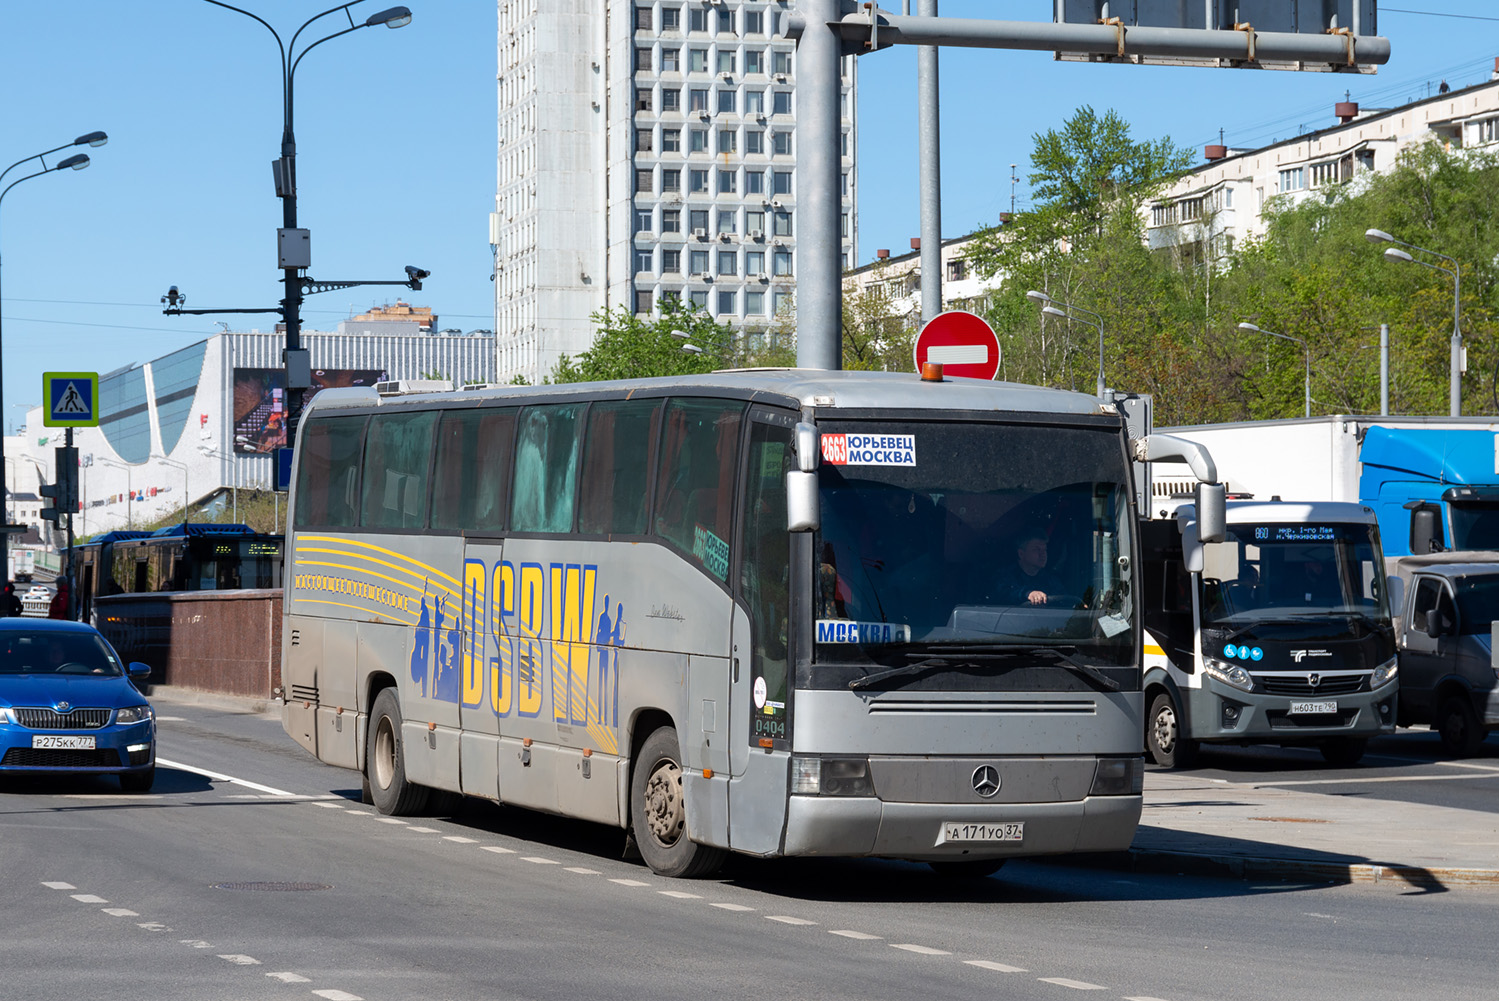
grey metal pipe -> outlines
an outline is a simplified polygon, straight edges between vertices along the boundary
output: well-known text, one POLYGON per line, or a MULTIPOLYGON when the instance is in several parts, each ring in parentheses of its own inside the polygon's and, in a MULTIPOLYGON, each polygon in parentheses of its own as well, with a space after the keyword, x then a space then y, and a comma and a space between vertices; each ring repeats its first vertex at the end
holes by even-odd
MULTIPOLYGON (((936 46, 921 46, 917 54, 920 215, 921 320, 924 326, 942 311, 941 216, 939 79, 939 52, 936 46)), ((938 0, 919 0, 918 11, 921 16, 935 18, 938 14, 938 0)))
POLYGON ((1390 348, 1389 339, 1389 324, 1380 324, 1380 380, 1381 416, 1388 416, 1390 412, 1389 407, 1390 348))
POLYGON ((841 368, 842 305, 841 296, 841 191, 840 39, 837 33, 822 26, 838 21, 841 9, 840 0, 803 0, 799 10, 808 28, 799 35, 797 47, 798 114, 796 126, 799 227, 797 274, 797 367, 834 370, 841 368))
MULTIPOLYGON (((1016 49, 1109 55, 1136 55, 1184 58, 1216 58, 1264 62, 1300 61, 1330 64, 1347 64, 1351 47, 1357 64, 1385 64, 1390 56, 1390 41, 1383 37, 1280 32, 1248 32, 1223 30, 1066 24, 962 18, 925 18, 879 13, 879 43, 1016 49)), ((871 34, 869 13, 853 13, 840 18, 837 30, 846 42, 867 43, 871 34)), ((808 4, 804 9, 805 23, 811 26, 822 22, 808 4)))

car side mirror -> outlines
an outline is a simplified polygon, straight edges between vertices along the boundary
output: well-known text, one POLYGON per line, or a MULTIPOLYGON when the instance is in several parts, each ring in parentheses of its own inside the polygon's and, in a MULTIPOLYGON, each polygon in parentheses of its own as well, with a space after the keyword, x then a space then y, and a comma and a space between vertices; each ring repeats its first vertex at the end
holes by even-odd
POLYGON ((143 680, 150 676, 151 670, 150 666, 141 662, 131 662, 128 666, 128 676, 133 680, 143 680))

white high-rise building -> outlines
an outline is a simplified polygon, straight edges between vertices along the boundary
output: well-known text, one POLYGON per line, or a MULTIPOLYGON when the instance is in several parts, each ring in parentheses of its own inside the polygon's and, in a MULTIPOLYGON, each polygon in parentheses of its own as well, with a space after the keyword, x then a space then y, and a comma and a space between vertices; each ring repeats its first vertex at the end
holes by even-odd
MULTIPOLYGON (((781 36, 795 0, 498 0, 498 186, 490 232, 495 255, 497 378, 540 382, 562 355, 587 351, 596 333, 589 314, 608 306, 648 315, 662 297, 679 296, 747 334, 790 323, 793 316, 797 266, 795 43, 781 36)), ((855 59, 844 59, 842 134, 843 265, 856 260, 855 59)))

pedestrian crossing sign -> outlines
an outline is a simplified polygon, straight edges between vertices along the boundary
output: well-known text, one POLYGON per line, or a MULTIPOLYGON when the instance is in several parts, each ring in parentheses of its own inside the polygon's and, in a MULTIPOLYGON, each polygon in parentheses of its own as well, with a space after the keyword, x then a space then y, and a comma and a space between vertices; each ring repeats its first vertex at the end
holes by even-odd
POLYGON ((43 392, 45 401, 44 425, 50 427, 89 427, 99 425, 99 380, 96 372, 43 372, 43 392))

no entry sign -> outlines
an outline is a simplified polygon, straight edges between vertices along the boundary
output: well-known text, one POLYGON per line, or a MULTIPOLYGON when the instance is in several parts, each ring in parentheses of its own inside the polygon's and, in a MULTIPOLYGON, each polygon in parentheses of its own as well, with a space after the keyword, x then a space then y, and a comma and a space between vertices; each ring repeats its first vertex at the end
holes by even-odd
POLYGON ((942 363, 945 375, 993 380, 997 374, 1000 361, 1000 345, 996 334, 982 318, 967 311, 951 310, 937 315, 921 329, 915 341, 914 357, 916 372, 921 372, 924 362, 942 363))

